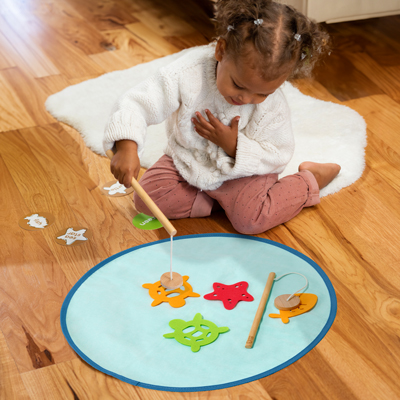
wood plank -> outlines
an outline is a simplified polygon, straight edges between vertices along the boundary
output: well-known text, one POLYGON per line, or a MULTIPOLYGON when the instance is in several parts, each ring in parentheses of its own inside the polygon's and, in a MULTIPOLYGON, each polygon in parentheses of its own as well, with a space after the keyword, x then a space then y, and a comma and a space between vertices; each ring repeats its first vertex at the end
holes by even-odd
MULTIPOLYGON (((372 398, 382 398, 381 389, 390 394, 396 393, 398 389, 396 378, 397 365, 400 354, 396 345, 399 329, 399 325, 395 314, 389 315, 386 310, 392 308, 397 309, 399 295, 394 283, 389 282, 390 278, 386 275, 385 271, 381 271, 384 261, 377 266, 370 266, 357 255, 356 243, 347 237, 346 233, 353 229, 352 221, 346 221, 349 227, 346 232, 342 221, 337 221, 337 217, 332 218, 332 214, 324 202, 324 213, 307 213, 307 219, 303 213, 289 223, 291 230, 299 232, 299 226, 303 228, 301 237, 295 234, 296 239, 305 244, 313 254, 312 258, 326 271, 337 293, 341 293, 338 299, 338 315, 337 320, 330 332, 338 332, 343 342, 341 349, 343 360, 336 369, 336 373, 348 387, 355 387, 357 381, 365 388, 360 394, 360 398, 365 398, 364 394, 372 393, 372 398), (342 373, 344 359, 350 367, 356 380, 342 373), (381 357, 386 360, 377 368, 373 361, 381 357), (312 237, 317 237, 320 245, 312 244, 312 237), (307 231, 308 227, 313 225, 314 231, 307 231), (315 224, 315 219, 320 220, 320 224, 315 224), (320 229, 314 230, 319 225, 320 229)), ((334 343, 339 343, 339 337, 335 337, 334 343)), ((354 215, 359 210, 354 209, 354 215)), ((379 242, 373 245, 379 247, 379 242)))
MULTIPOLYGON (((388 385, 384 376, 375 374, 378 370, 369 356, 365 354, 361 357, 357 350, 346 341, 347 336, 352 336, 353 332, 346 332, 344 336, 332 332, 332 334, 327 335, 326 339, 320 343, 320 348, 326 355, 326 361, 344 384, 351 388, 348 392, 343 392, 342 399, 380 399, 382 400, 391 398, 395 400, 399 391, 395 388, 394 390, 388 385)), ((321 383, 323 386, 323 379, 321 383)))
POLYGON ((0 70, 6 69, 7 68, 11 68, 16 66, 16 64, 13 60, 10 54, 15 54, 15 53, 12 48, 12 47, 5 37, 0 32, 0 70))
MULTIPOLYGON (((400 48, 400 39, 399 41, 400 31, 399 26, 400 20, 398 15, 385 18, 380 18, 376 19, 372 25, 368 27, 368 30, 366 34, 373 38, 377 42, 387 43, 387 45, 393 48, 399 56, 400 48)), ((373 54, 370 55, 373 57, 373 54)))
MULTIPOLYGON (((362 252, 364 260, 371 262, 377 268, 387 270, 384 265, 393 263, 397 257, 396 252, 396 240, 400 239, 400 210, 398 206, 400 199, 400 194, 377 173, 371 168, 367 167, 363 177, 355 184, 352 190, 349 188, 348 196, 345 196, 346 206, 351 207, 359 212, 343 217, 338 217, 338 220, 345 224, 350 222, 351 226, 342 228, 343 231, 351 232, 353 237, 358 240, 358 245, 363 244, 363 248, 358 249, 357 242, 351 241, 358 251, 362 252), (368 234, 365 238, 363 232, 372 224, 376 225, 377 230, 368 234), (361 200, 358 196, 364 192, 368 192, 368 197, 361 200), (394 197, 389 199, 389 195, 394 197)), ((327 199, 328 207, 331 211, 334 206, 327 199)), ((397 280, 396 274, 394 276, 386 279, 397 280)), ((400 285, 400 276, 398 282, 400 285)), ((364 268, 368 268, 367 264, 364 268)))
POLYGON ((18 54, 17 59, 13 58, 14 62, 19 66, 27 70, 35 77, 41 77, 59 73, 59 71, 50 59, 41 48, 31 41, 29 35, 27 37, 24 31, 20 31, 16 32, 15 30, 16 26, 11 27, 9 21, 0 14, 0 34, 8 40, 15 51, 13 57, 18 54))
POLYGON ((96 62, 103 69, 108 72, 111 72, 116 70, 129 68, 138 64, 148 62, 156 58, 157 58, 153 51, 150 51, 142 46, 131 32, 127 30, 113 30, 111 31, 103 31, 103 35, 105 36, 106 40, 114 50, 91 55, 90 58, 96 62))
POLYGON ((133 17, 132 13, 137 10, 135 2, 127 1, 123 1, 89 0, 83 2, 79 0, 69 0, 69 2, 77 12, 100 31, 114 29, 119 29, 128 24, 137 22, 137 19, 133 17))
POLYGON ((383 93, 383 91, 368 77, 354 67, 344 54, 333 52, 321 66, 316 67, 314 71, 315 79, 325 87, 333 95, 340 101, 344 101, 357 98, 370 96, 383 93))
MULTIPOLYGON (((77 161, 79 156, 78 149, 73 142, 65 138, 66 132, 56 124, 44 127, 27 129, 22 132, 22 136, 30 142, 30 147, 41 165, 45 168, 51 179, 58 187, 75 214, 79 219, 80 223, 92 229, 93 234, 92 245, 96 253, 103 259, 139 243, 144 243, 150 240, 154 240, 154 233, 136 229, 131 222, 131 218, 136 214, 131 212, 127 219, 123 214, 123 210, 119 210, 117 198, 110 198, 101 194, 97 184, 88 177, 86 169, 81 159, 77 161)), ((131 197, 127 199, 121 198, 122 202, 132 203, 131 197)), ((129 204, 131 211, 133 211, 133 205, 129 204)))
POLYGON ((168 1, 158 0, 154 0, 159 6, 163 6, 167 11, 167 12, 177 16, 185 20, 210 42, 215 36, 215 28, 209 17, 206 13, 202 4, 196 1, 180 0, 168 1))
MULTIPOLYGON (((35 78, 35 82, 39 85, 41 90, 46 94, 45 99, 47 101, 47 97, 60 91, 66 88, 66 87, 74 85, 83 82, 87 80, 97 78, 103 74, 96 74, 96 75, 80 77, 67 79, 64 75, 54 75, 46 77, 40 78, 35 78)), ((54 120, 50 121, 54 123, 54 120)))
MULTIPOLYGON (((100 156, 89 149, 84 142, 79 132, 73 128, 63 123, 58 123, 67 134, 60 138, 60 142, 64 144, 69 154, 73 159, 73 162, 85 169, 89 177, 97 186, 102 183, 107 182, 113 179, 110 169, 110 160, 106 157, 100 156)), ((132 203, 130 198, 128 199, 124 197, 120 199, 127 200, 127 203, 132 203)))
MULTIPOLYGON (((89 178, 94 181, 96 185, 100 185, 113 179, 110 169, 110 160, 106 157, 100 156, 89 149, 85 144, 79 132, 65 124, 60 123, 61 128, 68 133, 68 136, 63 135, 60 141, 73 159, 75 163, 82 166, 87 173, 89 178)), ((122 207, 126 213, 124 217, 128 218, 136 214, 131 197, 129 196, 118 198, 118 207, 122 207)), ((141 168, 138 179, 142 176, 146 169, 141 168)))
POLYGON ((324 87, 321 83, 312 79, 300 79, 291 81, 292 84, 304 94, 324 101, 335 102, 333 103, 341 104, 341 102, 334 96, 330 93, 328 89, 324 87))
MULTIPOLYGON (((87 23, 87 20, 81 16, 69 2, 64 0, 58 0, 46 4, 46 7, 42 6, 35 9, 28 12, 23 12, 26 21, 34 18, 40 21, 39 23, 48 27, 59 34, 72 45, 80 49, 86 55, 98 53, 103 50, 104 42, 104 38, 100 32, 92 25, 87 23)), ((5 0, 10 4, 11 0, 5 0)), ((20 12, 20 8, 15 7, 20 12)))
MULTIPOLYGON (((382 204, 383 190, 388 190, 392 195, 393 191, 383 182, 374 182, 376 189, 373 195, 368 193, 368 200, 360 201, 357 191, 366 192, 366 188, 373 175, 370 171, 353 186, 352 190, 348 189, 343 192, 341 202, 354 212, 332 216, 332 210, 337 208, 337 201, 329 197, 322 199, 321 205, 314 209, 309 209, 288 223, 291 230, 303 224, 303 228, 317 220, 321 221, 321 227, 318 232, 314 231, 323 247, 307 245, 313 259, 326 270, 331 272, 330 278, 338 277, 338 281, 333 281, 334 285, 345 285, 352 299, 347 302, 353 305, 356 298, 369 321, 374 321, 374 328, 384 329, 389 322, 386 315, 383 320, 382 311, 386 314, 385 305, 389 297, 394 305, 400 293, 396 288, 400 280, 400 275, 390 268, 396 256, 395 244, 400 235, 398 224, 399 216, 389 214, 396 209, 395 201, 390 205, 382 204), (371 224, 376 227, 376 233, 370 232, 366 237, 365 232, 371 224), (341 242, 340 251, 334 252, 335 242, 341 242), (357 287, 356 281, 362 283, 362 287, 357 287), (330 233, 322 232, 329 229, 330 233)), ((398 331, 399 327, 393 317, 391 321, 392 326, 382 337, 386 335, 393 337, 393 333, 398 331)), ((304 238, 294 235, 297 240, 304 243, 304 238)), ((370 331, 374 330, 371 326, 370 331)))
POLYGON ((395 80, 400 74, 400 65, 392 66, 380 66, 376 60, 372 58, 367 54, 361 53, 353 53, 347 55, 348 58, 357 69, 367 76, 378 86, 382 89, 382 91, 394 100, 400 103, 400 83, 395 80))
POLYGON ((0 71, 0 91, 2 95, 0 97, 0 132, 3 132, 16 129, 35 125, 35 123, 20 99, 15 92, 13 88, 3 75, 7 71, 6 70, 0 71))
POLYGON ((379 137, 388 147, 400 154, 400 137, 396 133, 398 132, 400 121, 400 105, 395 101, 386 95, 379 95, 366 98, 361 101, 354 100, 343 103, 361 114, 366 122, 369 130, 379 137))
MULTIPOLYGON (((333 47, 335 51, 343 52, 347 55, 357 53, 366 54, 376 61, 381 66, 393 66, 400 65, 400 54, 390 44, 390 40, 383 33, 378 30, 378 36, 373 33, 374 26, 378 23, 380 18, 372 20, 366 21, 360 21, 348 23, 344 23, 339 25, 333 24, 326 26, 333 40, 333 47)), ((390 18, 381 18, 387 22, 390 18)))
MULTIPOLYGON (((368 274, 380 288, 378 291, 370 290, 374 295, 375 301, 379 296, 379 301, 371 305, 372 312, 376 313, 376 318, 383 318, 382 313, 387 314, 381 324, 389 323, 391 319, 389 309, 384 305, 387 301, 392 302, 394 297, 399 297, 399 291, 395 288, 400 282, 400 278, 396 272, 395 261, 397 259, 395 241, 400 237, 400 231, 397 224, 399 220, 397 216, 393 216, 393 221, 385 214, 395 208, 395 204, 384 206, 382 204, 382 195, 379 194, 379 190, 388 190, 389 193, 394 193, 393 189, 383 182, 379 182, 380 178, 376 177, 376 192, 368 196, 368 200, 357 206, 356 204, 356 193, 350 193, 352 198, 348 202, 348 206, 354 206, 354 210, 358 212, 358 216, 361 221, 357 223, 357 215, 352 216, 348 215, 342 218, 338 218, 338 223, 354 224, 348 227, 340 228, 349 243, 353 248, 353 255, 363 254, 362 259, 360 263, 365 271, 362 273, 368 274), (370 232, 366 238, 364 234, 366 227, 376 222, 376 228, 381 230, 377 233, 370 232), (379 304, 383 305, 379 310, 379 304)), ((361 301, 363 296, 368 296, 367 292, 361 295, 364 290, 358 290, 361 301)), ((331 211, 332 205, 326 205, 327 212, 331 211)), ((363 186, 367 186, 366 183, 360 185, 360 190, 364 190, 363 186)), ((395 323, 392 327, 396 330, 399 330, 395 323)), ((366 286, 365 291, 369 290, 366 286)), ((371 300, 369 296, 367 300, 371 300)))
POLYGON ((58 92, 71 85, 70 80, 64 77, 66 76, 59 74, 61 75, 54 75, 46 77, 38 78, 35 79, 37 84, 38 84, 43 92, 48 96, 49 96, 58 92))
MULTIPOLYGON (((349 278, 362 281, 365 286, 358 288, 353 287, 354 295, 359 297, 360 302, 365 296, 365 301, 371 305, 371 312, 377 313, 374 318, 380 319, 378 306, 368 294, 368 284, 375 288, 371 292, 382 292, 383 300, 385 290, 395 295, 396 291, 391 282, 398 282, 400 278, 396 272, 389 270, 389 265, 393 265, 397 253, 395 244, 400 234, 398 226, 399 218, 396 208, 396 199, 390 204, 382 203, 383 194, 379 194, 379 191, 386 190, 391 194, 396 193, 392 188, 371 171, 366 171, 365 177, 362 178, 349 188, 343 190, 340 201, 328 197, 323 199, 319 206, 305 210, 294 219, 287 223, 288 228, 292 231, 302 225, 304 227, 317 221, 321 223, 321 233, 327 225, 332 231, 331 235, 337 235, 337 241, 343 241, 341 248, 349 252, 344 254, 340 253, 333 257, 333 261, 342 258, 341 266, 347 265, 349 277, 348 277, 343 269, 343 277, 350 286, 349 278), (338 202, 353 210, 353 213, 332 217, 332 210, 338 207, 338 202), (366 192, 367 188, 373 186, 377 187, 372 193, 368 193, 368 199, 360 198, 360 194, 366 192), (366 237, 365 232, 371 224, 376 224, 376 232, 369 232, 366 237), (382 271, 382 275, 375 275, 376 271, 382 271), (378 291, 377 285, 383 286, 378 291), (394 272, 394 277, 389 275, 394 272), (393 211, 394 215, 388 214, 393 211)), ((312 250, 309 254, 314 260, 319 259, 325 263, 333 254, 318 249, 312 250), (318 250, 318 255, 314 252, 318 250)), ((305 241, 296 233, 295 238, 301 243, 305 241)), ((310 251, 310 246, 308 242, 305 246, 310 251)), ((333 242, 329 247, 334 246, 333 242)))
POLYGON ((21 229, 18 224, 19 219, 33 211, 29 209, 14 182, 9 171, 0 157, 0 169, 3 187, 0 211, 2 228, 0 232, 2 245, 0 277, 0 327, 3 332, 11 354, 17 365, 19 372, 29 371, 33 369, 40 368, 52 363, 66 361, 76 357, 66 342, 59 325, 59 316, 62 303, 71 286, 47 245, 42 232, 34 232, 21 229))
POLYGON ((159 57, 164 56, 175 53, 179 51, 179 49, 172 45, 167 40, 160 36, 151 29, 142 23, 138 22, 126 25, 127 29, 134 34, 135 38, 141 46, 149 51, 159 57))
POLYGON ((141 60, 151 60, 156 58, 153 52, 144 47, 138 42, 136 36, 126 29, 119 29, 117 30, 111 30, 102 32, 107 42, 117 50, 112 51, 102 52, 106 55, 111 55, 117 51, 125 52, 127 54, 137 58, 136 63, 140 63, 147 62, 141 60))
MULTIPOLYGON (((119 50, 115 50, 110 54, 105 53, 94 54, 89 56, 92 60, 98 64, 104 71, 108 72, 112 72, 118 70, 122 70, 127 69, 137 64, 137 58, 123 51, 119 50)), ((146 60, 146 56, 142 58, 139 54, 139 59, 146 60)), ((151 61, 154 56, 150 56, 148 61, 151 61)))
POLYGON ((358 112, 365 118, 368 128, 368 144, 366 150, 366 160, 371 169, 394 188, 399 193, 399 189, 400 175, 398 166, 400 165, 400 142, 397 138, 398 127, 400 123, 399 113, 400 109, 399 105, 387 96, 378 96, 365 99, 354 100, 344 103, 358 112))
MULTIPOLYGON (((105 72, 79 49, 63 38, 61 34, 46 26, 36 19, 32 18, 27 19, 20 13, 8 11, 1 21, 13 26, 8 30, 17 32, 21 42, 28 41, 32 42, 39 51, 45 53, 47 59, 50 59, 52 63, 58 69, 52 73, 57 75, 60 71, 66 76, 71 78, 75 77, 91 75, 105 72)), ((44 74, 36 77, 51 75, 52 74, 44 74)), ((12 38, 16 36, 9 32, 9 34, 12 38)))
POLYGON ((181 50, 195 46, 204 45, 208 44, 209 42, 203 35, 197 32, 192 34, 176 37, 178 36, 164 36, 165 40, 166 40, 173 45, 181 50))
POLYGON ((60 363, 43 369, 25 373, 21 375, 27 389, 32 400, 55 399, 69 399, 73 400, 80 399, 90 400, 105 399, 126 400, 130 399, 139 400, 143 399, 137 393, 135 387, 127 383, 122 382, 112 377, 106 375, 94 369, 80 359, 76 359, 69 362, 60 363))
MULTIPOLYGON (((29 65, 19 54, 14 47, 3 34, 0 29, 0 47, 2 55, 3 63, 3 68, 10 68, 18 66, 16 65, 24 66, 24 69, 27 71, 31 70, 29 65)), ((34 71, 30 75, 35 76, 34 71)))
POLYGON ((55 223, 42 232, 47 244, 53 253, 71 284, 75 283, 82 275, 99 262, 101 258, 95 251, 95 247, 93 242, 86 243, 80 246, 68 247, 58 245, 54 239, 54 235, 63 228, 69 225, 81 225, 80 214, 76 215, 57 186, 41 165, 19 132, 8 132, 0 135, 0 153, 28 208, 28 212, 41 211, 46 211, 54 215, 56 219, 55 223))
MULTIPOLYGON (((352 389, 353 385, 346 383, 331 364, 330 359, 330 354, 326 351, 326 347, 319 344, 312 350, 288 368, 279 371, 272 376, 261 379, 260 382, 273 399, 324 399, 337 400, 362 398, 359 395, 366 392, 363 389, 361 393, 355 393, 352 389)), ((323 342, 327 341, 324 338, 323 342)), ((330 332, 326 335, 329 336, 330 332)))
POLYGON ((172 392, 154 391, 138 387, 137 390, 142 399, 161 400, 213 400, 230 399, 234 400, 249 399, 273 400, 271 396, 269 395, 258 381, 255 381, 232 388, 216 390, 215 391, 193 392, 172 392))
MULTIPOLYGON (((88 56, 106 72, 112 72, 118 70, 122 70, 127 69, 133 66, 138 64, 136 60, 141 59, 146 60, 146 56, 142 57, 140 54, 138 58, 120 50, 116 50, 109 54, 105 52, 88 56)), ((150 61, 155 57, 151 55, 145 62, 150 61)))
POLYGON ((369 20, 348 22, 340 24, 338 29, 336 24, 329 25, 329 30, 334 31, 334 39, 337 44, 338 49, 347 53, 358 52, 365 52, 381 66, 395 66, 399 65, 400 59, 400 42, 395 38, 394 31, 390 34, 385 33, 382 26, 386 24, 391 25, 391 30, 395 29, 395 24, 391 23, 392 17, 386 17, 384 18, 377 18, 369 20), (346 41, 346 48, 343 47, 343 41, 346 41))
POLYGON ((273 400, 258 382, 253 382, 233 388, 204 392, 186 392, 182 393, 176 392, 167 392, 145 389, 140 387, 136 387, 106 375, 92 368, 79 359, 63 363, 43 369, 22 374, 22 378, 29 391, 32 400, 53 399, 94 399, 103 398, 120 400, 127 399, 171 400, 184 399, 205 399, 209 400, 228 399, 237 399, 248 398, 264 400, 273 400), (87 382, 91 382, 90 387, 87 382))
POLYGON ((1 376, 0 385, 0 398, 7 400, 30 400, 31 398, 28 394, 15 363, 10 353, 5 339, 1 331, 0 332, 0 378, 1 376))
POLYGON ((175 14, 170 12, 166 13, 165 8, 153 7, 150 9, 133 13, 134 17, 140 22, 146 26, 158 35, 163 37, 168 36, 183 36, 193 34, 196 30, 191 25, 175 14))
POLYGON ((366 153, 366 158, 367 158, 371 169, 373 170, 393 188, 398 192, 400 192, 400 169, 398 168, 400 164, 400 154, 387 145, 379 136, 379 134, 369 131, 368 140, 369 145, 367 146, 366 153))
MULTIPOLYGON (((17 67, 9 69, 0 72, 2 79, 6 80, 9 85, 20 101, 26 111, 30 116, 35 125, 47 124, 55 122, 55 120, 46 110, 44 104, 47 98, 46 94, 37 83, 35 79, 25 73, 17 67)), ((33 126, 31 124, 27 126, 33 126)))
MULTIPOLYGON (((69 85, 69 86, 84 82, 85 81, 96 78, 102 75, 103 74, 98 74, 100 75, 89 76, 74 78, 72 78, 68 79, 69 85)), ((89 57, 91 57, 90 55, 89 57)))

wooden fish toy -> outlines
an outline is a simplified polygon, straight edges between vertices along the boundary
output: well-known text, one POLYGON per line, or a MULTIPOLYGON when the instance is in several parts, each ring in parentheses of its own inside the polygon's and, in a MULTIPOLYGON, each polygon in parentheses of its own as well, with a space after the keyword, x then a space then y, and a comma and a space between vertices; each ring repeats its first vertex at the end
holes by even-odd
POLYGON ((289 322, 289 318, 297 316, 305 313, 311 310, 316 304, 318 299, 317 295, 308 293, 295 294, 300 297, 300 303, 299 307, 291 310, 287 311, 280 310, 280 314, 269 314, 269 317, 274 318, 281 318, 282 322, 286 324, 289 322))

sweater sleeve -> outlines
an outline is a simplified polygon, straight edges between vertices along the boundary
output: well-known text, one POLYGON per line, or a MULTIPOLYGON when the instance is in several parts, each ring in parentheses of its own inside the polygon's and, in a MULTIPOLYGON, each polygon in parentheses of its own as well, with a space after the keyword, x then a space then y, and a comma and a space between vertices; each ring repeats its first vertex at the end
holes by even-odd
POLYGON ((274 101, 267 107, 263 109, 259 116, 255 115, 253 120, 243 129, 239 131, 238 135, 236 155, 234 163, 226 163, 222 169, 222 173, 227 173, 227 169, 231 169, 230 174, 237 176, 243 176, 260 175, 274 173, 281 173, 289 162, 293 155, 294 151, 294 141, 291 124, 289 108, 283 93, 276 93, 274 101))
POLYGON ((144 139, 148 125, 161 123, 180 107, 180 97, 179 84, 174 74, 169 73, 165 68, 161 68, 157 73, 131 89, 121 97, 114 107, 106 127, 103 139, 103 146, 105 151, 111 149, 116 141, 127 139, 134 141, 138 144, 138 152, 140 157, 143 151, 144 139))

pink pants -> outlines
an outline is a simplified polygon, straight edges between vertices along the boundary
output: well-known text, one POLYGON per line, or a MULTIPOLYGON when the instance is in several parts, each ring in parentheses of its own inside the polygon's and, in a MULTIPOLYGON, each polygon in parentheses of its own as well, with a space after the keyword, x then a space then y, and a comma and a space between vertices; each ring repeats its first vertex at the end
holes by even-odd
MULTIPOLYGON (((180 175, 169 156, 163 155, 153 166, 147 170, 140 181, 141 185, 166 216, 170 219, 192 218, 209 216, 218 204, 222 207, 233 226, 238 232, 246 234, 258 234, 290 220, 299 213, 302 209, 319 203, 319 188, 314 176, 310 171, 303 171, 278 180, 278 174, 258 175, 226 181, 217 190, 202 191, 186 182, 180 175)), ((135 192, 134 197, 135 206, 138 211, 152 216, 150 211, 135 192)))

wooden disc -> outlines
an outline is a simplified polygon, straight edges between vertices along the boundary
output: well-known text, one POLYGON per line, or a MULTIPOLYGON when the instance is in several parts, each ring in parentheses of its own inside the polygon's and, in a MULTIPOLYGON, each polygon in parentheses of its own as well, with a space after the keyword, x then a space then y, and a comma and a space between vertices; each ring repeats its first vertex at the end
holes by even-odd
POLYGON ((284 311, 288 311, 299 307, 300 305, 300 297, 295 295, 288 302, 287 300, 290 296, 290 294, 284 294, 275 298, 274 303, 275 307, 280 310, 284 311))
POLYGON ((178 288, 182 286, 183 284, 183 279, 181 275, 175 272, 172 272, 172 281, 170 278, 170 272, 166 272, 161 276, 160 281, 161 285, 165 288, 169 290, 173 290, 178 288))

